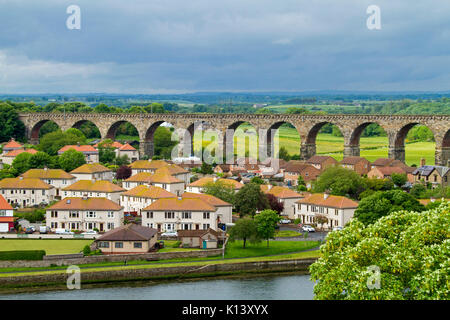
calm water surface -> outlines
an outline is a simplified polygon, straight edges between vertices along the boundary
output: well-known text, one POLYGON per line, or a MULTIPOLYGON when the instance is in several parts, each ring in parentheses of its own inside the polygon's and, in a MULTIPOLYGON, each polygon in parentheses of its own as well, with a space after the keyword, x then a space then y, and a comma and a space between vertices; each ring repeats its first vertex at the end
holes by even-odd
POLYGON ((102 287, 77 290, 66 290, 6 295, 0 295, 0 299, 30 299, 34 300, 45 299, 68 300, 74 299, 87 300, 94 299, 145 300, 217 300, 221 299, 226 300, 308 300, 313 298, 313 283, 308 275, 287 275, 283 276, 263 276, 244 278, 215 279, 184 281, 158 282, 143 282, 131 284, 127 283, 112 287, 102 287))

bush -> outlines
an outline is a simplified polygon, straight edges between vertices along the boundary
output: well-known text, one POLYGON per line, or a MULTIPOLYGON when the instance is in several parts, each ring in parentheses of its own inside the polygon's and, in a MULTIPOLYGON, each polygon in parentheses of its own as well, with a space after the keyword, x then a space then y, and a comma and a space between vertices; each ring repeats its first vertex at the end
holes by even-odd
POLYGON ((47 253, 43 250, 25 250, 21 251, 0 251, 0 260, 43 260, 43 255, 44 257, 47 253))
POLYGON ((90 254, 91 252, 90 246, 88 245, 86 245, 83 249, 83 254, 86 256, 90 254))
POLYGON ((176 241, 172 246, 172 248, 179 248, 181 244, 181 241, 176 241))

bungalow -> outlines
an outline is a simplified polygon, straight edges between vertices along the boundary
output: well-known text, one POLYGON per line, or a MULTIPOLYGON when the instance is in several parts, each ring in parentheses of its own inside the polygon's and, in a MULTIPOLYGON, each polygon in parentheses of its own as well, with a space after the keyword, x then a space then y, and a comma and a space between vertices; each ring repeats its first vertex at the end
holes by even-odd
POLYGON ((62 193, 63 197, 80 197, 85 196, 99 198, 106 198, 115 202, 119 203, 121 194, 126 190, 119 186, 108 181, 100 180, 95 181, 91 180, 80 180, 62 189, 62 193))
POLYGON ((366 159, 362 157, 354 156, 350 156, 352 157, 346 157, 340 162, 340 166, 344 168, 349 169, 354 171, 360 175, 366 175, 371 170, 371 166, 370 162, 366 159))
POLYGON ((298 200, 303 199, 305 195, 296 192, 286 187, 267 185, 261 185, 261 190, 266 194, 271 194, 276 197, 279 202, 282 203, 284 207, 282 212, 279 214, 288 217, 291 219, 295 219, 295 205, 298 200))
POLYGON ((62 154, 66 151, 70 149, 73 149, 77 151, 82 153, 85 157, 87 163, 98 163, 99 161, 99 151, 92 146, 90 145, 67 145, 58 150, 58 155, 62 154))
POLYGON ((0 232, 8 232, 12 229, 14 228, 14 224, 13 209, 10 204, 6 201, 4 197, 0 195, 0 232))
POLYGON ((38 151, 34 149, 15 149, 5 153, 3 153, 1 157, 2 162, 6 164, 11 165, 16 157, 20 154, 26 152, 24 153, 36 154, 38 151))
POLYGON ((55 187, 46 183, 40 179, 36 178, 28 178, 18 177, 16 178, 6 178, 0 181, 0 191, 2 196, 10 203, 20 207, 24 207, 42 204, 47 204, 54 200, 56 193, 55 187))
POLYGON ((306 184, 307 188, 311 188, 312 182, 316 180, 319 175, 320 175, 321 171, 315 167, 302 161, 294 160, 290 160, 287 164, 284 170, 284 180, 287 185, 295 186, 297 185, 298 177, 301 175, 306 184))
POLYGON ((68 173, 61 169, 52 169, 44 168, 42 169, 31 169, 22 174, 21 176, 26 179, 31 178, 36 178, 40 179, 50 185, 54 186, 56 189, 56 196, 60 196, 60 191, 61 189, 73 184, 77 180, 76 177, 68 173))
POLYGON ((160 187, 144 185, 138 185, 132 189, 125 192, 121 195, 120 199, 120 203, 124 208, 124 213, 135 213, 141 216, 141 210, 149 205, 155 201, 162 198, 171 198, 176 197, 176 195, 160 187))
POLYGON ((206 185, 210 183, 214 183, 218 181, 219 181, 225 184, 225 185, 233 187, 234 191, 236 192, 240 190, 244 185, 236 180, 223 178, 219 179, 215 177, 203 177, 189 184, 187 190, 189 192, 198 193, 202 193, 206 185))
POLYGON ((106 198, 68 197, 47 208, 46 213, 46 225, 52 230, 60 228, 72 230, 91 231, 95 229, 101 232, 111 230, 122 225, 124 220, 123 207, 116 203, 106 198))
POLYGON ((113 181, 113 174, 112 170, 98 163, 91 164, 85 164, 69 172, 78 179, 76 180, 98 180, 113 181))
POLYGON ((323 156, 315 155, 307 160, 306 163, 311 165, 320 170, 321 171, 323 171, 332 166, 335 166, 339 163, 333 157, 329 156, 323 156))
POLYGON ((137 160, 130 164, 129 166, 132 170, 132 175, 135 175, 141 172, 144 172, 153 173, 158 169, 160 168, 168 165, 168 163, 162 160, 150 160, 152 161, 146 160, 137 160))
POLYGON ((331 229, 337 226, 344 227, 346 223, 352 219, 355 211, 358 206, 358 203, 346 197, 330 195, 326 193, 322 194, 313 194, 298 201, 295 211, 295 217, 301 219, 301 223, 306 224, 318 223, 327 229, 331 229), (326 222, 322 223, 324 219, 326 222))
POLYGON ((203 200, 199 199, 178 197, 176 198, 160 199, 154 202, 142 210, 142 225, 156 228, 158 232, 183 230, 206 230, 210 228, 217 230, 217 208, 203 200))
POLYGON ((125 254, 146 253, 154 249, 157 241, 157 230, 139 225, 131 223, 130 224, 124 225, 109 231, 95 240, 96 247, 104 254, 125 254))
POLYGON ((183 247, 199 248, 206 249, 212 249, 218 247, 219 234, 220 233, 210 228, 206 230, 180 230, 176 233, 178 233, 178 238, 181 243, 183 247))

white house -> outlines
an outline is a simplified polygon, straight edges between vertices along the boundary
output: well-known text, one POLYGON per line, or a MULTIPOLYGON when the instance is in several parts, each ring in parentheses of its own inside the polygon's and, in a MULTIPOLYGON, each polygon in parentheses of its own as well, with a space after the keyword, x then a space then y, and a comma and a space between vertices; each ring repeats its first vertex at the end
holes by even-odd
POLYGON ((141 210, 149 205, 155 201, 162 198, 171 198, 176 197, 176 195, 162 188, 154 186, 143 185, 139 185, 130 190, 123 193, 120 198, 120 203, 124 208, 124 213, 136 213, 141 216, 141 210))
POLYGON ((113 181, 113 174, 112 170, 98 163, 92 164, 85 164, 69 172, 78 179, 76 180, 98 180, 113 181))
POLYGON ((0 195, 0 232, 8 232, 12 229, 14 228, 14 224, 13 209, 10 204, 6 201, 4 197, 0 195))
POLYGON ((11 205, 15 205, 20 207, 24 207, 42 204, 43 203, 47 204, 54 200, 56 193, 56 191, 54 187, 37 178, 27 178, 20 177, 16 178, 6 178, 0 181, 0 190, 1 194, 11 205))
POLYGON ((54 186, 56 189, 56 196, 60 196, 60 190, 72 184, 77 181, 76 177, 68 173, 61 169, 51 169, 46 168, 42 169, 31 169, 22 174, 21 176, 26 179, 31 178, 37 178, 41 180, 50 185, 54 186))
POLYGON ((121 194, 127 190, 119 186, 108 181, 100 180, 95 181, 91 180, 80 180, 75 183, 67 187, 62 190, 62 197, 81 197, 85 195, 89 197, 102 198, 106 198, 115 202, 119 204, 121 194))

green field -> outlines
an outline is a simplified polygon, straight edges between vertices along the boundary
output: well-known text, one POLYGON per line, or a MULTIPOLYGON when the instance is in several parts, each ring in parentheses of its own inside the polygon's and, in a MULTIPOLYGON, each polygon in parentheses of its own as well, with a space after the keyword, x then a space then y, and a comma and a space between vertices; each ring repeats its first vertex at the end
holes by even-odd
POLYGON ((241 240, 238 240, 234 242, 228 242, 226 247, 225 258, 237 258, 252 257, 272 255, 296 252, 305 250, 313 248, 318 246, 320 242, 316 241, 270 241, 269 248, 267 248, 267 242, 263 241, 258 243, 250 243, 247 241, 245 250, 243 247, 243 244, 241 240))
POLYGON ((35 239, 0 239, 0 251, 28 250, 45 250, 47 255, 56 254, 70 254, 77 253, 81 252, 86 245, 90 245, 93 240, 73 240, 51 239, 47 240, 35 239))
MULTIPOLYGON (((388 158, 388 137, 360 137, 360 156, 367 158, 370 162, 380 158, 388 158)), ((421 157, 425 158, 427 164, 434 164, 435 142, 416 142, 405 144, 406 162, 409 166, 413 164, 419 165, 421 157)), ((343 159, 344 142, 344 138, 331 135, 332 134, 323 134, 319 133, 316 139, 316 152, 320 155, 330 155, 339 161, 343 159)), ((290 155, 300 154, 300 138, 295 128, 285 126, 281 126, 278 130, 274 144, 278 137, 278 146, 286 148, 290 155)), ((234 140, 235 150, 237 154, 237 141, 242 138, 246 130, 255 131, 249 124, 244 124, 236 129, 234 140)), ((194 134, 194 149, 199 151, 201 143, 201 133, 194 134)), ((211 142, 204 138, 203 143, 204 147, 211 142)), ((250 150, 248 146, 253 144, 246 142, 246 151, 250 150)))

